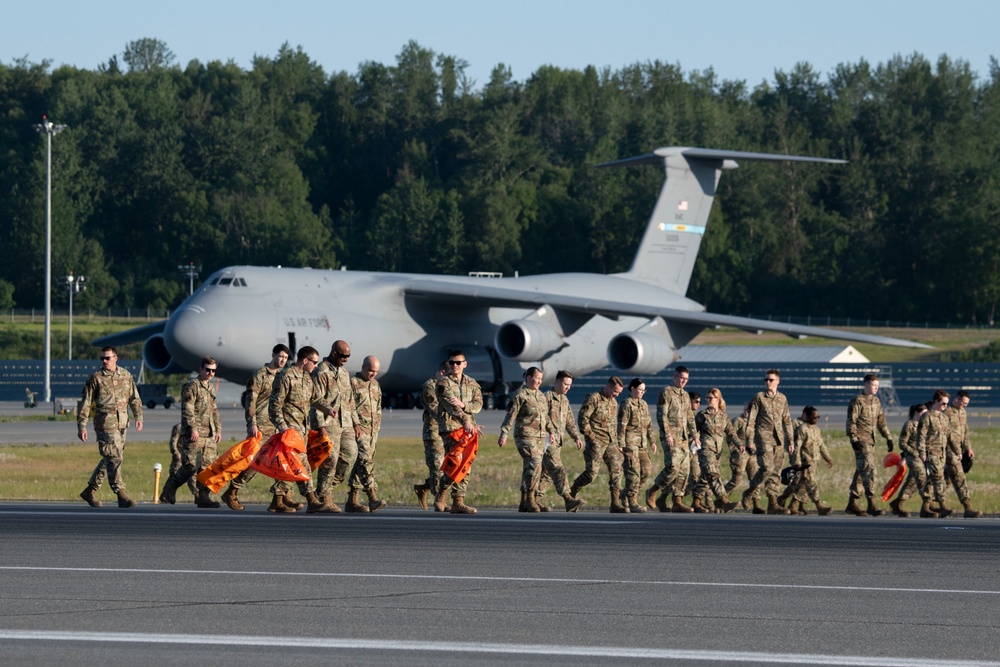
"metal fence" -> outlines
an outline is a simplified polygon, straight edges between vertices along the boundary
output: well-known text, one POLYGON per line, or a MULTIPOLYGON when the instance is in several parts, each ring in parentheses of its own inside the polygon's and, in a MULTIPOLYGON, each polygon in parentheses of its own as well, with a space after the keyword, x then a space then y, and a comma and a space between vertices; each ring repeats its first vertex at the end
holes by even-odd
MULTIPOLYGON (((44 389, 44 361, 36 360, 1 360, 0 365, 0 401, 20 401, 26 398, 25 389, 38 393, 37 400, 42 402, 44 389)), ((79 398, 84 384, 90 376, 101 368, 101 364, 92 360, 71 361, 67 360, 52 360, 50 368, 50 385, 53 399, 62 398, 79 398)), ((138 377, 142 361, 119 361, 118 365, 132 373, 134 377, 138 377)))

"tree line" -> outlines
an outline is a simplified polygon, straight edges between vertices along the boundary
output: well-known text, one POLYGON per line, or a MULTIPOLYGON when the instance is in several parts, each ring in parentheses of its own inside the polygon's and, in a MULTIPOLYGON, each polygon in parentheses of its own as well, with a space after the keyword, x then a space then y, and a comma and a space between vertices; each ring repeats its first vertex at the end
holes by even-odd
MULTIPOLYGON (((355 72, 326 72, 303 51, 284 44, 273 57, 256 57, 249 69, 217 61, 179 65, 165 43, 144 37, 94 70, 16 60, 0 66, 0 238, 7 255, 0 269, 0 307, 41 305, 44 287, 45 140, 32 129, 45 116, 70 128, 53 139, 53 275, 87 275, 89 290, 74 297, 77 307, 175 306, 187 295, 187 279, 176 268, 191 261, 202 268, 202 279, 217 268, 240 263, 456 274, 474 270, 528 273, 627 270, 661 183, 663 171, 653 168, 595 170, 593 164, 680 145, 845 158, 849 166, 753 164, 723 177, 688 295, 718 312, 993 323, 1000 292, 1000 67, 994 58, 984 78, 962 60, 907 55, 879 64, 845 63, 823 76, 804 62, 753 87, 661 61, 640 62, 618 69, 541 67, 522 83, 502 64, 481 84, 468 78, 466 61, 408 42, 392 64, 364 61, 355 72)), ((55 288, 54 304, 66 302, 66 289, 55 288)))

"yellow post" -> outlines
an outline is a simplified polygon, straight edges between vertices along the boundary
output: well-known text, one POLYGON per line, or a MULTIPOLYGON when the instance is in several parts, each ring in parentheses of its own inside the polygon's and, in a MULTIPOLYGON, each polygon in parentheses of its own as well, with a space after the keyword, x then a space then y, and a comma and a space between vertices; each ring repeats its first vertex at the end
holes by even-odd
POLYGON ((153 504, 159 504, 159 485, 162 466, 160 463, 155 463, 153 467, 154 473, 154 483, 153 504))

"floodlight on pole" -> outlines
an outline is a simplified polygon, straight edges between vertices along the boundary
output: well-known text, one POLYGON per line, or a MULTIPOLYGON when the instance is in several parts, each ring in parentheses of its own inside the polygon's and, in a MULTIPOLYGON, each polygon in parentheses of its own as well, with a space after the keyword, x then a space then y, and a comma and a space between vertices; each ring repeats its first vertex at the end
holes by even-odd
POLYGON ((189 278, 189 296, 193 294, 193 282, 195 278, 199 276, 201 270, 201 266, 196 266, 192 261, 187 264, 178 265, 177 269, 189 278))
POLYGON ((72 273, 63 279, 67 287, 69 296, 68 325, 68 360, 72 360, 72 343, 73 335, 72 331, 73 321, 73 296, 75 292, 81 292, 86 290, 86 277, 82 276, 74 276, 72 273))
POLYGON ((34 125, 35 130, 46 134, 47 140, 46 165, 46 239, 45 262, 46 267, 45 286, 44 364, 45 368, 44 377, 44 400, 47 402, 51 401, 51 296, 52 289, 51 266, 51 157, 52 137, 68 127, 63 124, 54 124, 47 117, 43 115, 43 123, 34 125))

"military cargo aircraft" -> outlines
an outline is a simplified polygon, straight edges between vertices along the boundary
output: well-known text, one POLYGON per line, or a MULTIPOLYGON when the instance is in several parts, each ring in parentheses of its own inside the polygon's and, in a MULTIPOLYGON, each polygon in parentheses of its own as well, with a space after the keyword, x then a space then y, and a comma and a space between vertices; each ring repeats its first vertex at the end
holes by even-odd
POLYGON ((584 375, 610 364, 622 374, 642 376, 659 372, 677 359, 677 350, 706 328, 720 326, 906 347, 927 347, 900 339, 704 312, 704 307, 685 296, 721 173, 738 167, 736 160, 811 162, 845 164, 844 160, 671 146, 646 155, 597 165, 603 167, 655 164, 665 168, 665 180, 630 270, 610 275, 571 273, 498 278, 232 265, 214 272, 167 320, 95 340, 94 345, 113 345, 145 339, 143 357, 148 368, 165 373, 197 370, 200 358, 209 354, 217 360, 221 376, 238 383, 268 360, 271 348, 280 341, 294 350, 308 344, 325 354, 337 338, 351 343, 357 367, 364 355, 374 354, 381 360, 381 382, 386 393, 411 393, 434 372, 451 347, 463 350, 469 359, 467 373, 500 398, 530 365, 541 367, 548 383, 560 368, 584 375))

